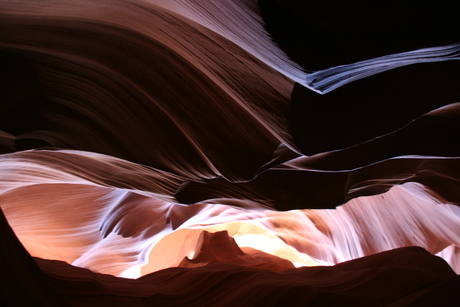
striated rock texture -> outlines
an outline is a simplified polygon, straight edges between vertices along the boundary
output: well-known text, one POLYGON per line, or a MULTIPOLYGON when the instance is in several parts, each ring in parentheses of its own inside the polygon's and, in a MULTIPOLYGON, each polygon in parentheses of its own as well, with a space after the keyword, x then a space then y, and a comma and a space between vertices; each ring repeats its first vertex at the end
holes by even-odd
POLYGON ((1 306, 456 306, 460 304, 460 145, 459 41, 455 1, 387 3, 383 10, 337 1, 326 2, 261 0, 197 1, 188 0, 0 1, 0 146, 1 306), (396 25, 388 28, 379 24, 392 15, 396 25), (417 33, 430 28, 429 36, 417 33))

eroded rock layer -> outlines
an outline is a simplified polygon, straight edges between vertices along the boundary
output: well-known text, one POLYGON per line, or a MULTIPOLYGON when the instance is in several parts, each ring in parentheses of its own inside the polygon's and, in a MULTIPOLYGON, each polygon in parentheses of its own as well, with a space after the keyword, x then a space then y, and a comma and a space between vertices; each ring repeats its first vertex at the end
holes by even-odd
MULTIPOLYGON (((322 6, 291 1, 234 0, 230 1, 190 0, 0 1, 0 135, 1 277, 8 285, 1 288, 1 299, 4 306, 107 306, 201 306, 244 305, 379 306, 432 306, 458 302, 460 260, 460 138, 459 44, 453 35, 427 37, 426 43, 412 42, 391 48, 372 48, 351 54, 350 47, 332 61, 328 53, 317 66, 308 67, 331 42, 314 31, 325 21, 325 33, 331 30, 333 14, 326 19, 322 6), (309 38, 318 45, 300 59, 290 36, 280 40, 279 35, 307 13, 309 38)), ((430 14, 439 15, 446 9, 446 21, 437 25, 446 31, 459 21, 449 21, 453 4, 444 3, 430 14)), ((335 16, 344 23, 340 33, 355 33, 357 27, 335 16)), ((299 36, 299 51, 305 40, 299 36)), ((343 4, 333 3, 336 11, 343 4)))

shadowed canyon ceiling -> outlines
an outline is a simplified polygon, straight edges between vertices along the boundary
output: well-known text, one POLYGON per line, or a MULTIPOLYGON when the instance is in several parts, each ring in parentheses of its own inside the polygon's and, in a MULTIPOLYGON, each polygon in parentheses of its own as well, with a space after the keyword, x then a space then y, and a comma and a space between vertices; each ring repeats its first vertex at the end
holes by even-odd
POLYGON ((457 306, 460 302, 460 145, 460 33, 459 4, 455 1, 393 1, 363 5, 357 1, 259 0, 104 0, 90 1, 0 0, 0 199, 2 306, 457 306))

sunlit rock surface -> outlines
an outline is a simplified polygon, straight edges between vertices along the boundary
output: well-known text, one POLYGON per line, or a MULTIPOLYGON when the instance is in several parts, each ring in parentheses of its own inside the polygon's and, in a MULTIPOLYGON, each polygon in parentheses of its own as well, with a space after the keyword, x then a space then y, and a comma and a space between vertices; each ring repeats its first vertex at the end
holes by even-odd
MULTIPOLYGON (((460 243, 460 136, 459 45, 454 36, 427 37, 427 43, 411 42, 387 49, 371 48, 367 55, 361 50, 354 55, 346 47, 337 64, 325 53, 322 65, 307 67, 331 43, 313 35, 328 20, 321 6, 289 1, 234 0, 230 1, 0 1, 0 203, 2 214, 1 278, 9 285, 1 288, 1 306, 155 306, 290 305, 333 306, 454 306, 459 303, 460 243), (294 51, 292 37, 298 37, 300 50, 305 38, 279 21, 300 18, 311 13, 306 36, 318 45, 303 60, 294 51), (284 32, 288 40, 279 39, 284 32)), ((432 31, 447 30, 458 21, 450 21, 452 5, 442 4, 434 17, 446 10, 446 21, 432 31)), ((357 31, 356 25, 343 22, 342 34, 357 31)), ((331 2, 333 16, 340 3, 331 2)))

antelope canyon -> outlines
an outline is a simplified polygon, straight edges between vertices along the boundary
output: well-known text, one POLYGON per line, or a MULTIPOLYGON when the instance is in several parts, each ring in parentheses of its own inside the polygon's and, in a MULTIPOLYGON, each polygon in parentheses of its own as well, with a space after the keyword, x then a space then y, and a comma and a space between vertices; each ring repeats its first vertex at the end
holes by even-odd
POLYGON ((455 1, 392 1, 366 4, 356 1, 260 0, 0 0, 0 146, 1 306, 460 306, 460 71, 460 5, 455 1))

